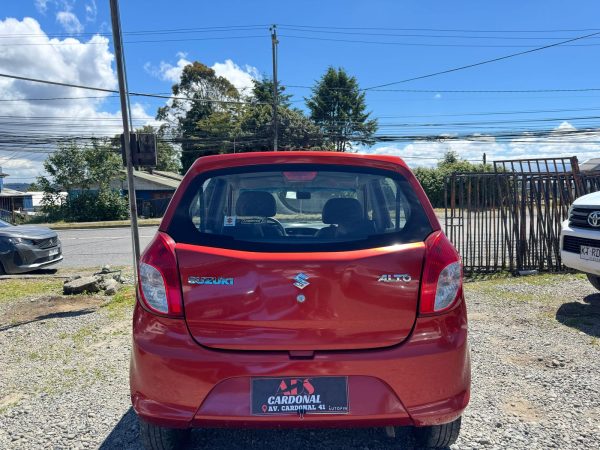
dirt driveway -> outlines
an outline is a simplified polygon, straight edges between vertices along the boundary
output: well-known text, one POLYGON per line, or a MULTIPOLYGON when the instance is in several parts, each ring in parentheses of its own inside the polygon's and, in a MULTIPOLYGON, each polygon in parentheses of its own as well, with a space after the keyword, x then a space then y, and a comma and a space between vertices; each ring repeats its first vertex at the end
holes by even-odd
MULTIPOLYGON (((462 437, 453 448, 521 448, 525 449, 568 448, 597 448, 600 440, 600 296, 581 275, 548 275, 516 279, 512 278, 467 283, 466 289, 469 308, 473 374, 472 401, 464 416, 462 437)), ((33 288, 30 282, 0 281, 0 448, 20 449, 43 448, 69 448, 138 449, 136 419, 128 404, 128 369, 130 342, 131 290, 121 291, 115 298, 95 297, 63 298, 60 294, 60 282, 37 281, 33 288)), ((401 433, 398 439, 390 441, 380 429, 353 430, 253 431, 210 430, 194 432, 190 448, 242 449, 253 448, 267 449, 346 448, 361 449, 412 448, 409 433, 401 433)))

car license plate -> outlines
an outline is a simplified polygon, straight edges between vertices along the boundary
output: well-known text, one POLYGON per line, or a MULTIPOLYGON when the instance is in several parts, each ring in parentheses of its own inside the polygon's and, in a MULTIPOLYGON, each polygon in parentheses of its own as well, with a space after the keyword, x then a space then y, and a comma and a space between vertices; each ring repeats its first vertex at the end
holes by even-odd
POLYGON ((581 246, 580 249, 580 258, 585 260, 596 261, 600 261, 600 248, 596 247, 586 246, 581 246))
POLYGON ((253 415, 322 414, 345 414, 349 413, 348 396, 348 384, 347 377, 335 377, 291 377, 269 378, 253 378, 251 389, 251 407, 253 415))
POLYGON ((49 252, 49 256, 54 256, 59 254, 59 249, 57 248, 53 249, 50 249, 49 252))

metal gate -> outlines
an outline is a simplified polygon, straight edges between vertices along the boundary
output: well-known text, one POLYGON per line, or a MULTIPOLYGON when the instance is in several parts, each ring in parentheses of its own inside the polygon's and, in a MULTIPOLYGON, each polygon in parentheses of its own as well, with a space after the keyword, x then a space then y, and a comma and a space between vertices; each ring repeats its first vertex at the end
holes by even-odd
POLYGON ((560 258, 559 239, 561 222, 567 218, 568 210, 574 199, 586 193, 600 190, 600 173, 580 174, 576 157, 502 161, 494 163, 494 172, 457 174, 447 177, 445 188, 445 227, 447 235, 461 254, 466 273, 507 271, 514 272, 529 270, 550 271, 562 270, 560 258))

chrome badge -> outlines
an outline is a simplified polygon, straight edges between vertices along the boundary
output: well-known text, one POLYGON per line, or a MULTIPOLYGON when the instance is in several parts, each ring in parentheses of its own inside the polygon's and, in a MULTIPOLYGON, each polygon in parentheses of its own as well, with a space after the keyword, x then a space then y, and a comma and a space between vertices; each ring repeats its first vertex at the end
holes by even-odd
POLYGON ((301 273, 297 274, 293 279, 295 282, 292 284, 296 287, 300 289, 304 289, 306 287, 310 284, 307 280, 309 279, 308 275, 305 274, 301 272, 301 273))
POLYGON ((201 277, 195 276, 189 276, 188 279, 188 283, 192 285, 234 285, 234 278, 215 277, 207 276, 209 277, 199 276, 201 277))
POLYGON ((407 283, 411 281, 412 279, 410 275, 408 274, 384 274, 379 277, 378 282, 389 283, 394 283, 403 282, 407 283))
POLYGON ((587 220, 588 224, 593 227, 600 227, 600 211, 593 211, 588 215, 587 220))

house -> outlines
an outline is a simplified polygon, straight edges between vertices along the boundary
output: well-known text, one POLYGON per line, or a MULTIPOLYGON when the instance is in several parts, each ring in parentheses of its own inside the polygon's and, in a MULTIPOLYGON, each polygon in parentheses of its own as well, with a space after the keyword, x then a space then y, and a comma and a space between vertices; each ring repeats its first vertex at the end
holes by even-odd
POLYGON ((593 172, 600 171, 600 158, 592 158, 585 161, 579 165, 580 171, 585 172, 593 172))
MULTIPOLYGON (((172 172, 159 171, 155 170, 150 172, 134 170, 134 179, 138 212, 138 215, 144 217, 161 217, 164 213, 172 196, 182 180, 183 176, 172 172)), ((125 177, 126 172, 123 169, 123 178, 111 181, 111 188, 120 190, 126 196, 128 192, 128 186, 125 177)))
POLYGON ((31 194, 11 189, 4 187, 4 178, 8 176, 8 174, 4 173, 0 166, 0 219, 9 221, 13 221, 15 212, 23 214, 33 210, 33 202, 31 194))

